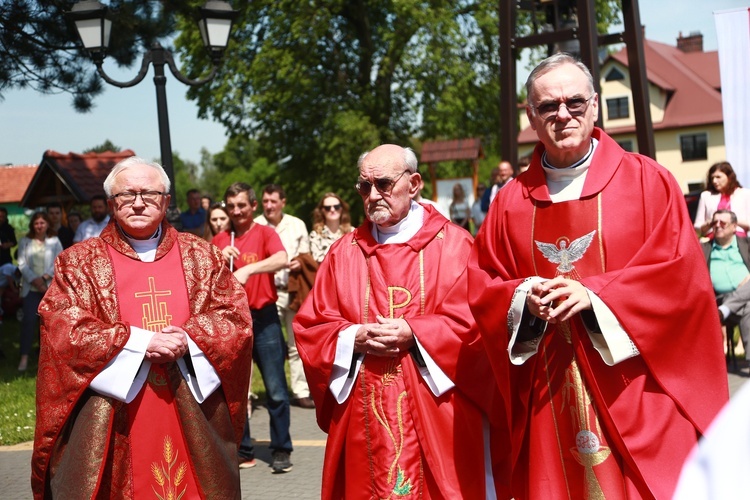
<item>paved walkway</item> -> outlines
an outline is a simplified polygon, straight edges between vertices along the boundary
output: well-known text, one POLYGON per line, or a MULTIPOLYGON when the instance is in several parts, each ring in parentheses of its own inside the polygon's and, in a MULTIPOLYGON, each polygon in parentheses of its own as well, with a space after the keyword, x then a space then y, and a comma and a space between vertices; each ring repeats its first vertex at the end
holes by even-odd
MULTIPOLYGON (((270 437, 268 412, 262 407, 256 408, 251 419, 252 438, 256 439, 255 447, 257 467, 240 471, 243 499, 260 500, 310 499, 320 499, 321 477, 326 435, 317 426, 314 410, 304 409, 292 406, 291 411, 291 431, 294 449, 291 458, 294 467, 291 472, 284 474, 272 474, 270 466, 271 456, 268 446, 270 437)), ((32 498, 29 478, 32 443, 25 443, 13 446, 0 447, 0 498, 11 500, 24 500, 32 498)))
MULTIPOLYGON (((293 444, 295 449, 291 457, 295 468, 287 474, 272 474, 270 467, 270 453, 268 449, 269 429, 268 414, 263 407, 256 409, 251 422, 252 434, 256 440, 256 457, 258 464, 255 468, 240 471, 243 495, 243 499, 283 500, 288 499, 318 499, 320 495, 321 475, 326 435, 317 427, 314 411, 292 407, 291 419, 293 444)), ((0 447, 0 498, 11 500, 23 500, 32 498, 29 482, 29 466, 31 454, 31 443, 25 443, 16 446, 0 447)), ((730 393, 734 394, 750 377, 750 373, 746 367, 737 374, 731 372, 728 377, 730 393)))

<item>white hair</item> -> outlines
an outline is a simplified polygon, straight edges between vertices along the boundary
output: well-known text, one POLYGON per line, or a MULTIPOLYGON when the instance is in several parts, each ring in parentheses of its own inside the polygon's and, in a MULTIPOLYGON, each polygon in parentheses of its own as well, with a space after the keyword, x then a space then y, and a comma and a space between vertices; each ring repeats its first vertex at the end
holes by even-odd
POLYGON ((144 165, 155 169, 159 174, 166 193, 170 192, 171 183, 163 167, 158 162, 150 162, 138 156, 132 156, 118 162, 113 168, 104 181, 103 186, 106 196, 109 197, 112 195, 112 187, 116 176, 121 172, 136 165, 144 165))
MULTIPOLYGON (((417 173, 418 169, 418 161, 415 153, 412 148, 408 147, 403 148, 403 157, 404 167, 412 174, 417 173)), ((366 151, 359 156, 357 163, 358 169, 362 170, 361 169, 363 161, 370 152, 371 151, 366 151)))
POLYGON ((527 93, 527 99, 530 103, 533 96, 534 86, 537 79, 548 72, 566 64, 571 64, 577 67, 586 76, 589 89, 589 92, 593 94, 595 90, 593 77, 588 67, 579 60, 570 54, 563 52, 559 52, 547 58, 537 65, 531 72, 528 77, 525 85, 527 93))

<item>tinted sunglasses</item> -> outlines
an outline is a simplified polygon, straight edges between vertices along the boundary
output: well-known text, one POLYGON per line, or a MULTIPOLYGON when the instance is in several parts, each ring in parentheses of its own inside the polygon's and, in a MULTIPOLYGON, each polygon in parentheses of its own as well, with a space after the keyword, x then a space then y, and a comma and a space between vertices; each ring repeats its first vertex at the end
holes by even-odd
POLYGON ((337 204, 333 205, 324 205, 322 206, 323 210, 327 211, 328 212, 335 211, 339 211, 341 208, 341 204, 337 204))
POLYGON ((394 179, 386 178, 377 178, 372 182, 361 179, 355 184, 355 188, 361 196, 368 196, 374 186, 377 191, 382 194, 390 195, 393 188, 398 181, 404 174, 409 173, 409 170, 403 172, 394 179))

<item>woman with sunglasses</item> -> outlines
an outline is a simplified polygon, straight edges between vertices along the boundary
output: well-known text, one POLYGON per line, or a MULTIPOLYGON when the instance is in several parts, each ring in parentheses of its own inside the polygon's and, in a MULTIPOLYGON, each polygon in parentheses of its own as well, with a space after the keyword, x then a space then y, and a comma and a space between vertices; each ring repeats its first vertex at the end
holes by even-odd
POLYGON ((310 247, 313 258, 319 263, 323 260, 331 245, 345 234, 352 231, 351 221, 349 211, 349 205, 336 194, 328 191, 322 198, 316 207, 313 211, 313 229, 310 233, 310 247))

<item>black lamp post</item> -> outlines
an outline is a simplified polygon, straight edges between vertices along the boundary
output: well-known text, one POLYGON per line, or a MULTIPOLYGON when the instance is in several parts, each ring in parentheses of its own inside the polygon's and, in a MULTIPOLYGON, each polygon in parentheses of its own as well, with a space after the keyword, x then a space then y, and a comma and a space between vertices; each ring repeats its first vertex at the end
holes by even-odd
POLYGON ((170 191, 171 200, 167 215, 169 221, 176 225, 179 220, 179 211, 176 204, 174 170, 167 107, 165 65, 169 66, 171 73, 181 82, 190 86, 202 85, 214 78, 220 61, 227 46, 233 19, 239 14, 225 1, 209 0, 200 10, 199 28, 203 41, 212 61, 211 71, 206 77, 196 80, 189 79, 180 73, 169 50, 156 43, 144 54, 140 70, 133 80, 126 82, 120 82, 113 79, 106 74, 102 66, 109 43, 112 21, 106 6, 97 1, 81 1, 75 4, 67 15, 74 22, 80 39, 96 65, 98 73, 107 83, 122 88, 131 87, 141 82, 147 74, 149 63, 154 65, 154 81, 156 90, 161 158, 162 163, 171 183, 170 191))

